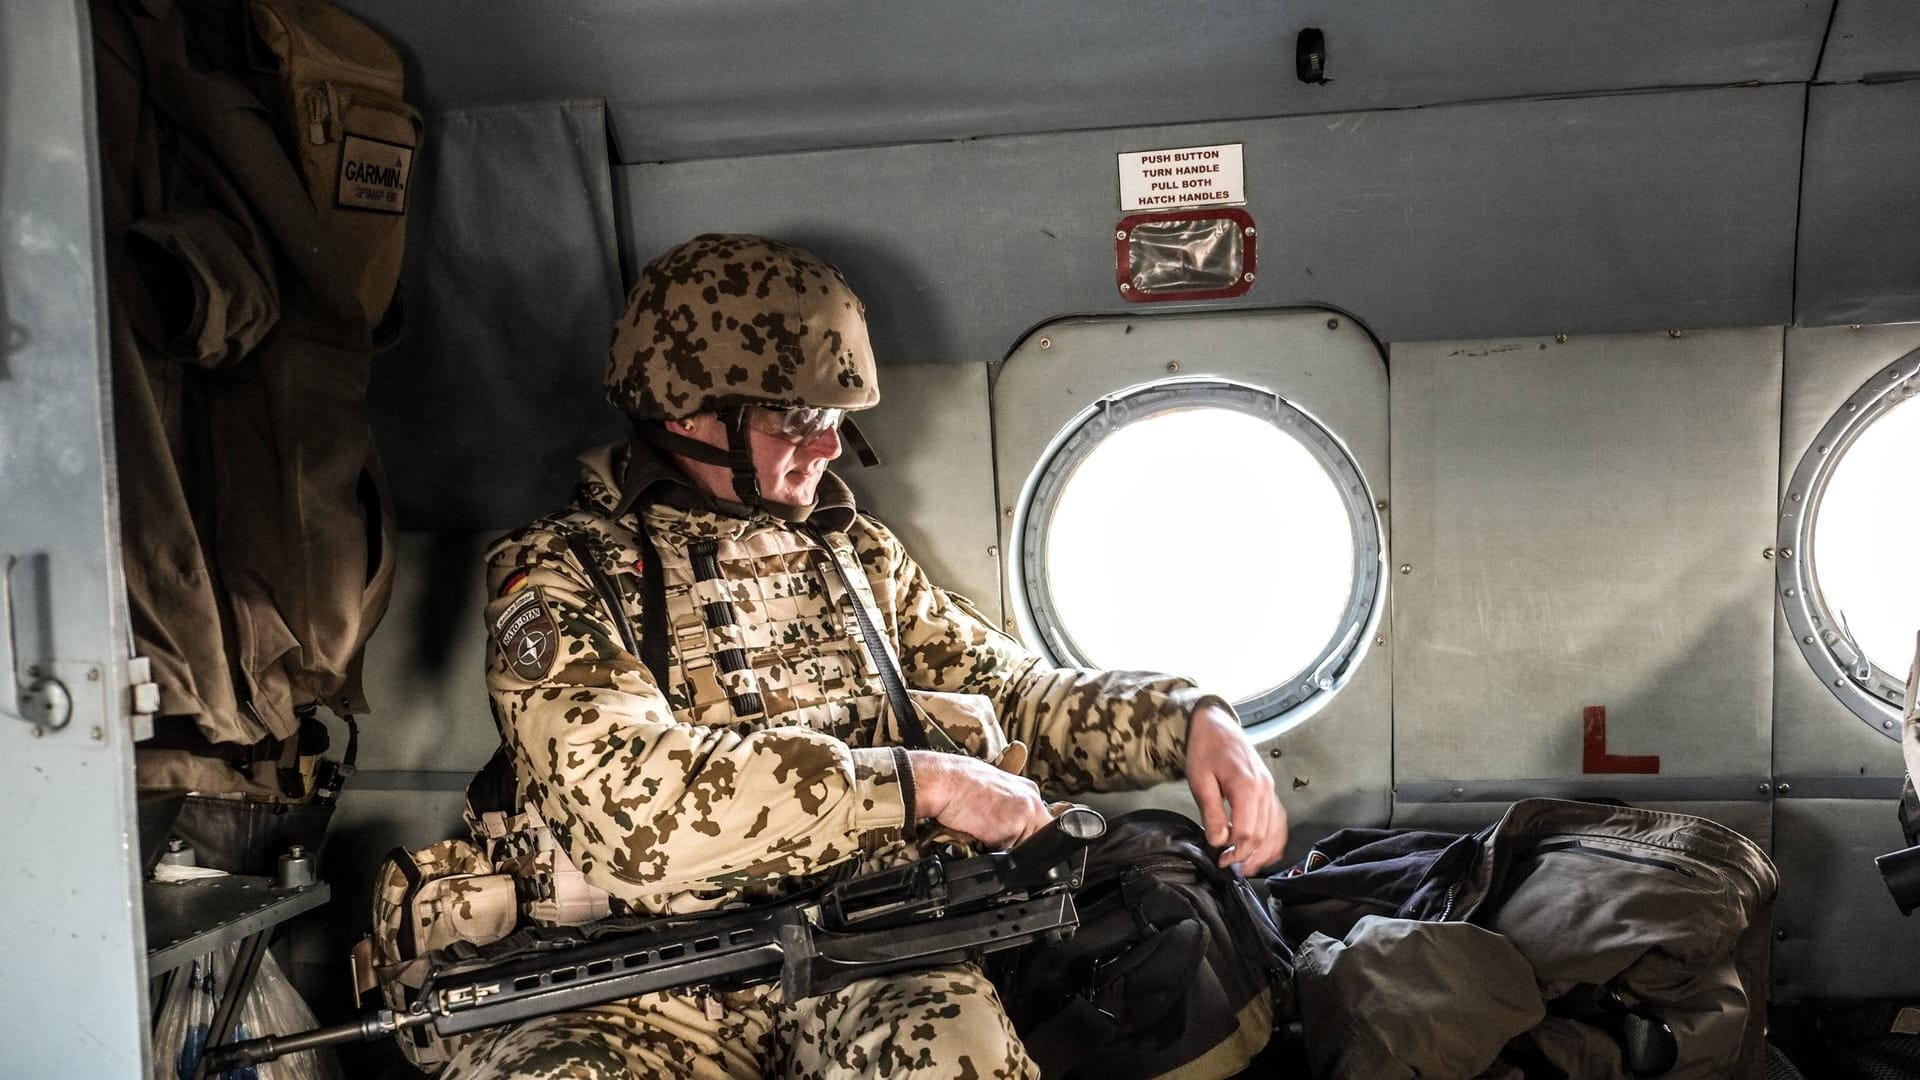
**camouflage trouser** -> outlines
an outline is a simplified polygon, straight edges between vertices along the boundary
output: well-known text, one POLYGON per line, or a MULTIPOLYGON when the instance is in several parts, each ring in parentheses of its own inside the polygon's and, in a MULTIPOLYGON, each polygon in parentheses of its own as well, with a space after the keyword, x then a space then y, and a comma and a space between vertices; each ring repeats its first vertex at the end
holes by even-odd
POLYGON ((1039 1074, 1012 1029, 997 993, 978 968, 963 965, 860 981, 836 993, 787 1005, 772 986, 714 995, 656 994, 530 1021, 481 1038, 461 1051, 442 1075, 443 1080, 625 1080, 643 1078, 710 1080, 769 1077, 811 1080, 846 1077, 915 1077, 978 1080, 1037 1080, 1039 1074))

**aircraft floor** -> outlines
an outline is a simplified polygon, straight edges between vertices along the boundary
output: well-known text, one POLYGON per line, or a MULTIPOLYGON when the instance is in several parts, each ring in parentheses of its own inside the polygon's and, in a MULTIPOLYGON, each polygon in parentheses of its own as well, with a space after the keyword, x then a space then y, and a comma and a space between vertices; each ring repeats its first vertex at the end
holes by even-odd
MULTIPOLYGON (((1776 1009, 1773 1016, 1764 1080, 1920 1080, 1920 1036, 1883 1035, 1854 1039, 1835 1034, 1845 1024, 1868 1018, 1828 1009, 1776 1009)), ((375 1080, 415 1080, 422 1075, 407 1064, 390 1042, 384 1041, 375 1044, 340 1048, 340 1059, 346 1075, 375 1080)), ((1238 1076, 1244 1080, 1304 1080, 1313 1074, 1299 1042, 1278 1037, 1238 1076)))

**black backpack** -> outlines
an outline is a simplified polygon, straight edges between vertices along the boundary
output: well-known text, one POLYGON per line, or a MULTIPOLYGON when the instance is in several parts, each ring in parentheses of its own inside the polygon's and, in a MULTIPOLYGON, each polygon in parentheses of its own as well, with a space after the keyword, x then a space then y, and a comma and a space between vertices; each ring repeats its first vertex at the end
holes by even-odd
POLYGON ((1148 809, 1118 815, 1090 852, 1086 883, 1076 899, 1082 924, 1070 939, 1022 948, 995 966, 995 979, 1017 1031, 1047 1080, 1078 1077, 1117 1080, 1166 1076, 1223 1077, 1237 1073, 1268 1043, 1276 1016, 1291 1013, 1291 966, 1285 945, 1259 897, 1242 877, 1215 865, 1200 825, 1177 813, 1148 809))

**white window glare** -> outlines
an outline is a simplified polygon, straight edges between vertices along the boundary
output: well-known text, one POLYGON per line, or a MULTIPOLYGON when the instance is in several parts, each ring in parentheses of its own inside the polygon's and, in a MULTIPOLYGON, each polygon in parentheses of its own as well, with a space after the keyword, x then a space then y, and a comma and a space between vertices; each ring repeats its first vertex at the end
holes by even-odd
POLYGON ((1354 543, 1345 508, 1330 475, 1301 443, 1266 420, 1228 409, 1204 406, 1162 413, 1126 425, 1097 444, 1066 481, 1047 527, 1046 572, 1056 617, 1080 653, 1094 666, 1177 671, 1237 702, 1251 699, 1307 667, 1339 629, 1352 589, 1354 543))
POLYGON ((1248 724, 1291 714, 1338 690, 1368 641, 1366 634, 1383 595, 1381 533, 1365 483, 1339 441, 1310 417, 1268 391, 1219 379, 1179 379, 1138 387, 1104 399, 1062 431, 1022 496, 1015 592, 1024 623, 1062 664, 1176 672, 1233 701, 1248 724))
POLYGON ((1920 548, 1920 427, 1920 406, 1907 399, 1888 409, 1863 430, 1832 469, 1814 519, 1812 550, 1813 570, 1821 596, 1834 621, 1876 668, 1903 679, 1913 659, 1916 633, 1920 633, 1920 568, 1916 568, 1915 554, 1920 548))

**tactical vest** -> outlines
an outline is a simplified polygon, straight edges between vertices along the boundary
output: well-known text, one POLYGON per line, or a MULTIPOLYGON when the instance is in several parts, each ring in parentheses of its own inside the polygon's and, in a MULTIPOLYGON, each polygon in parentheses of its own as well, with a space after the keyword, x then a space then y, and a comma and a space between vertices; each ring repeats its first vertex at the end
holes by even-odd
MULTIPOLYGON (((908 745, 888 708, 878 669, 864 644, 854 604, 878 612, 877 598, 847 535, 658 505, 648 507, 645 536, 620 519, 576 511, 555 522, 571 557, 582 565, 631 655, 661 654, 655 676, 678 720, 695 726, 742 725, 752 730, 803 724, 855 747, 908 745), (658 567, 659 616, 648 620, 648 561, 658 567), (650 621, 666 647, 650 649, 645 626, 650 621), (851 593, 830 564, 839 558, 854 589, 851 593)), ((571 925, 637 911, 584 880, 519 784, 503 779, 512 766, 503 748, 469 790, 468 819, 475 839, 498 870, 517 877, 523 917, 535 923, 571 925)), ((1009 740, 984 696, 908 691, 917 709, 960 748, 973 756, 1012 767, 1025 756, 1022 746, 1011 757, 1009 740)), ((677 897, 664 910, 694 910, 721 902, 728 894, 677 897)), ((873 855, 867 867, 913 856, 918 849, 903 844, 873 855)))

